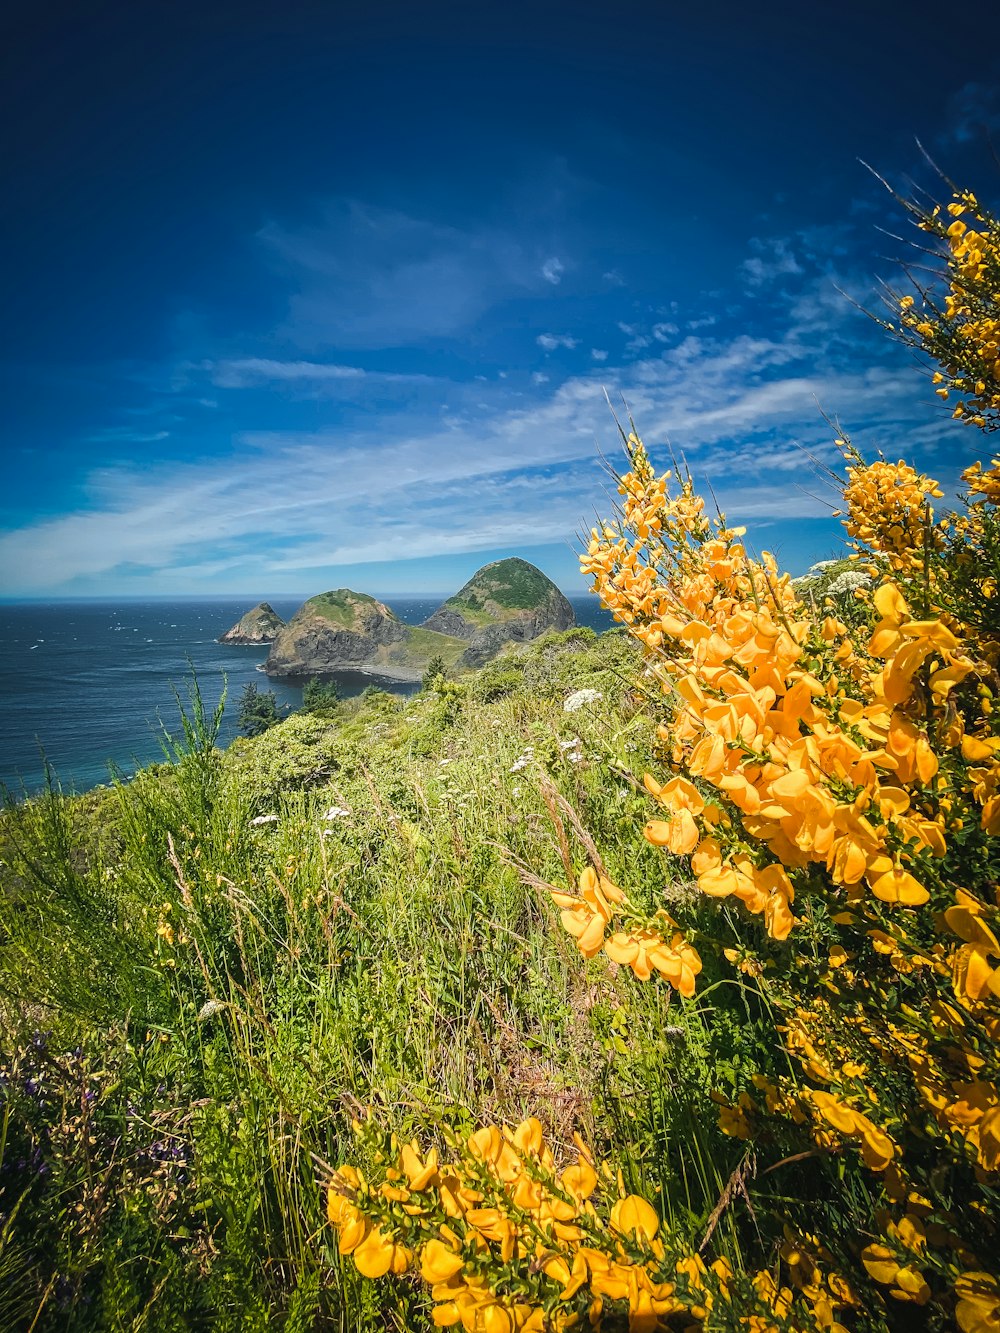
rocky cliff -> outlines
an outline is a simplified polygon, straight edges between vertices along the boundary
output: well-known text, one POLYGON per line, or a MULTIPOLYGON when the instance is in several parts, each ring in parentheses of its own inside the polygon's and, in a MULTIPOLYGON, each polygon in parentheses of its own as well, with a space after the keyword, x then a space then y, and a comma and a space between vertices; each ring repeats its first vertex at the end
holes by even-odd
POLYGON ((418 679, 432 658, 440 655, 448 666, 454 664, 464 647, 460 640, 403 624, 385 604, 370 596, 347 589, 338 589, 310 599, 298 610, 274 641, 264 668, 268 675, 278 677, 303 677, 328 675, 343 670, 359 670, 400 679, 418 679))
POLYGON ((267 602, 262 602, 248 612, 230 629, 218 638, 218 642, 233 645, 262 645, 272 643, 285 623, 267 602))
POLYGON ((512 557, 483 566, 458 592, 439 607, 425 623, 424 628, 465 640, 469 644, 461 659, 462 666, 478 667, 494 656, 509 641, 529 641, 548 630, 564 630, 574 627, 575 617, 572 606, 555 584, 540 569, 520 558, 512 557))
POLYGON ((420 627, 406 626, 385 604, 368 595, 341 588, 307 600, 275 638, 264 668, 269 676, 298 678, 329 675, 347 669, 404 680, 420 679, 431 660, 440 656, 446 668, 481 666, 511 641, 527 641, 550 629, 565 630, 575 625, 573 608, 556 586, 538 568, 516 557, 485 565, 420 627))

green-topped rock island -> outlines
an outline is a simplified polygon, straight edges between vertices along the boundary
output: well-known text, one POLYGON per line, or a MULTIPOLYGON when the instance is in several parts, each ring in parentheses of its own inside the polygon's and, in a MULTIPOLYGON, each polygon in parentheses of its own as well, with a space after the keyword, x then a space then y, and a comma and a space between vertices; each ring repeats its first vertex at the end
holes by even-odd
POLYGON ((266 601, 260 603, 242 617, 234 626, 218 638, 219 643, 240 646, 258 646, 272 643, 285 623, 266 601))
POLYGON ((263 669, 270 676, 280 678, 310 678, 351 670, 403 681, 419 680, 433 659, 440 659, 446 668, 479 666, 494 656, 509 642, 526 642, 547 631, 570 629, 576 622, 571 604, 545 574, 522 558, 508 558, 484 566, 421 626, 406 625, 386 604, 369 595, 348 589, 331 590, 309 599, 277 633, 263 669))

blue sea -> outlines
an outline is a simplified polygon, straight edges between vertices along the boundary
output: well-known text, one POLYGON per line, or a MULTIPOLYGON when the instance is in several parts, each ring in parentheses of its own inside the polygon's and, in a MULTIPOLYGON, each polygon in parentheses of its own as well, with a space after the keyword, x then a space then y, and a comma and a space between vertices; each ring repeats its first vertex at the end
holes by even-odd
MULTIPOLYGON (((225 745, 236 735, 236 705, 245 684, 252 681, 262 690, 274 690, 280 710, 290 711, 301 705, 301 687, 270 679, 257 670, 267 656, 267 648, 223 646, 215 641, 250 608, 247 600, 221 599, 0 604, 0 780, 14 795, 39 789, 43 782, 45 756, 65 790, 82 791, 108 781, 110 764, 125 774, 163 758, 163 729, 178 734, 178 710, 174 690, 186 701, 192 670, 208 706, 217 704, 225 684, 228 703, 220 740, 225 745)), ((418 688, 352 671, 335 676, 341 697, 349 697, 374 684, 406 695, 418 688)), ((441 602, 437 599, 390 599, 391 607, 405 623, 420 624, 441 602)), ((612 622, 595 597, 572 598, 578 623, 603 631, 612 622)), ((286 621, 306 598, 271 597, 266 599, 286 621)))

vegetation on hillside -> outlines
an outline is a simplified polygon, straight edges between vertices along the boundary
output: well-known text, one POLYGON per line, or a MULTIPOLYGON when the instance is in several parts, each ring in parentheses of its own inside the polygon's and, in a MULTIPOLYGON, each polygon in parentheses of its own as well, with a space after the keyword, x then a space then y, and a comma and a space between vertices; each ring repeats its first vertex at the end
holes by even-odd
POLYGON ((504 609, 515 611, 531 609, 545 604, 554 587, 550 580, 532 564, 520 558, 510 557, 485 566, 444 605, 455 609, 478 624, 477 617, 482 615, 487 600, 504 609))
POLYGON ((244 687, 237 706, 237 724, 242 735, 246 737, 257 737, 280 721, 276 696, 273 691, 261 691, 255 682, 250 681, 244 687))
POLYGON ((320 616, 341 628, 356 629, 358 614, 369 606, 377 606, 376 599, 372 596, 347 589, 337 589, 318 594, 307 600, 295 616, 300 616, 312 614, 320 616))
MULTIPOLYGON (((171 763, 83 799, 48 794, 7 810, 0 826, 0 1324, 18 1330, 401 1330, 457 1326, 471 1333, 665 1329, 886 1331, 1000 1328, 1000 763, 999 460, 969 469, 957 510, 934 509, 941 488, 903 463, 865 462, 845 438, 844 516, 856 560, 793 584, 768 555, 756 562, 723 516, 710 517, 690 478, 659 477, 634 430, 626 432, 620 509, 594 531, 583 563, 623 630, 549 635, 456 682, 435 671, 410 701, 379 692, 292 717, 222 753, 196 691, 171 763)), ((967 285, 968 252, 943 252, 942 282, 967 285)), ((985 274, 995 272, 992 227, 982 225, 985 274)))

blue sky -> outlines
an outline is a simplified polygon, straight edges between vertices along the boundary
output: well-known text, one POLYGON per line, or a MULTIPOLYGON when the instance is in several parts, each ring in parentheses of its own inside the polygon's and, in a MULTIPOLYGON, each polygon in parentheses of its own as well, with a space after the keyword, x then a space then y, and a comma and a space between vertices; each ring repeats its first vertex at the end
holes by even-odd
POLYGON ((795 572, 836 550, 839 530, 803 450, 831 461, 831 432, 821 414, 838 417, 862 448, 905 456, 952 484, 983 441, 948 417, 911 359, 840 293, 874 309, 878 276, 891 274, 905 224, 859 157, 896 182, 933 181, 914 144, 919 137, 947 173, 994 199, 1000 192, 988 136, 1000 137, 999 19, 980 9, 974 43, 943 7, 885 4, 566 4, 238 3, 105 3, 81 7, 25 6, 7 38, 2 176, 3 310, 0 524, 0 592, 9 596, 308 593, 343 584, 380 594, 451 591, 485 560, 521 553, 576 592, 576 534, 608 506, 600 450, 617 462, 615 427, 603 394, 626 399, 655 457, 670 442, 729 513, 795 572))

